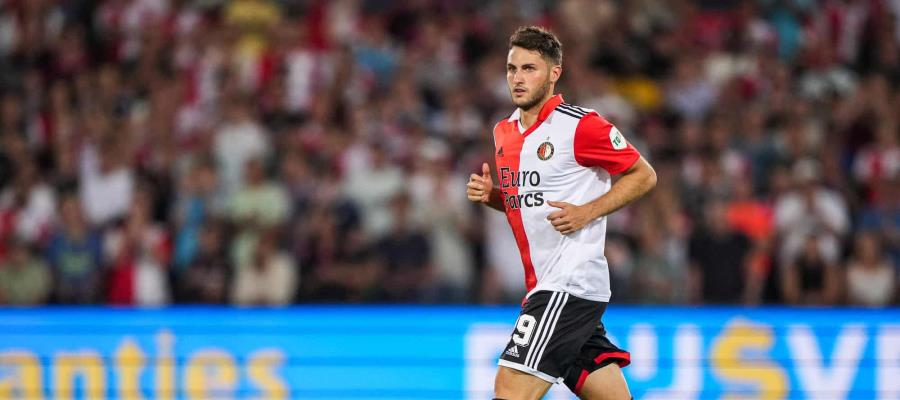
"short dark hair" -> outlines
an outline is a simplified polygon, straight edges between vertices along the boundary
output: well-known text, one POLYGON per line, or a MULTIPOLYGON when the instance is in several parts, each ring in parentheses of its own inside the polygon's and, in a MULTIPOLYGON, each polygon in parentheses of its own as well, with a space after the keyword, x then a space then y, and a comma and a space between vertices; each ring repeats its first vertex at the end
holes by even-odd
POLYGON ((536 26, 525 26, 517 29, 510 38, 509 43, 510 48, 515 46, 530 50, 539 52, 543 57, 557 65, 561 65, 562 57, 562 44, 554 33, 544 28, 536 26))

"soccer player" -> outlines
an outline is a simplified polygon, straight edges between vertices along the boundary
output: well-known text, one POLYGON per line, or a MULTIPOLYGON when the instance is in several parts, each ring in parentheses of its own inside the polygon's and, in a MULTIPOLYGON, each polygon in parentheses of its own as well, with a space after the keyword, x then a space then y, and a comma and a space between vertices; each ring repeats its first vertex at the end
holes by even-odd
POLYGON ((612 124, 592 110, 565 103, 560 95, 554 95, 554 87, 561 75, 562 45, 554 34, 540 27, 522 27, 511 36, 507 61, 507 80, 515 111, 495 126, 493 133, 499 187, 495 186, 488 163, 482 164, 482 175, 472 174, 467 185, 467 198, 505 212, 515 237, 524 266, 527 294, 510 340, 501 357, 495 383, 495 398, 509 400, 540 399, 553 384, 562 382, 583 399, 619 400, 632 398, 620 369, 630 363, 629 353, 616 347, 606 338, 601 318, 611 294, 607 261, 604 255, 606 216, 642 196, 656 185, 656 174, 648 163, 612 124), (610 182, 613 175, 621 175, 614 185, 610 182))

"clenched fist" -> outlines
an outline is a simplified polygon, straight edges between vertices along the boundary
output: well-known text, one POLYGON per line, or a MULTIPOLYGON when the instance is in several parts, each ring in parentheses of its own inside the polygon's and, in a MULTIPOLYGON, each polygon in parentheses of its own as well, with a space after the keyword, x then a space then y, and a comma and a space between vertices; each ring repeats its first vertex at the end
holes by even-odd
POLYGON ((467 196, 469 200, 474 202, 489 203, 491 192, 493 188, 493 184, 489 166, 487 163, 483 163, 481 176, 475 174, 471 174, 469 182, 467 184, 467 196))

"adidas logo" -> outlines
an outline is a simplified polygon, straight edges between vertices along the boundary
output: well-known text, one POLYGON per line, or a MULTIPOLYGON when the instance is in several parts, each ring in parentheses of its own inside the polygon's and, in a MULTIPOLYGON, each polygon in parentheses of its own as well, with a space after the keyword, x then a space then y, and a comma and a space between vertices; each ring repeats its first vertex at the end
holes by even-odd
POLYGON ((521 356, 519 354, 517 345, 513 345, 513 346, 506 350, 505 354, 513 357, 517 357, 521 356))
POLYGON ((503 147, 501 146, 497 153, 497 156, 502 157, 504 156, 503 147))

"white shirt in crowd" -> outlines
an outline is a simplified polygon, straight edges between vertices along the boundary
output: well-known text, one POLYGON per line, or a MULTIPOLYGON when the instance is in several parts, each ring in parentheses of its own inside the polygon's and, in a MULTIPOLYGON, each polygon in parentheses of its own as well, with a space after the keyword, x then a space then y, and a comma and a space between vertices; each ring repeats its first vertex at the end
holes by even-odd
POLYGON ((291 302, 297 287, 298 276, 293 259, 288 254, 279 253, 272 256, 268 261, 267 265, 262 268, 258 268, 248 265, 238 268, 234 283, 232 294, 232 299, 235 304, 246 305, 284 305, 291 302))
POLYGON ((105 224, 117 218, 125 215, 131 205, 135 182, 133 171, 124 167, 120 167, 105 173, 100 169, 100 157, 95 146, 86 145, 81 157, 80 192, 83 208, 90 223, 96 226, 105 224))

